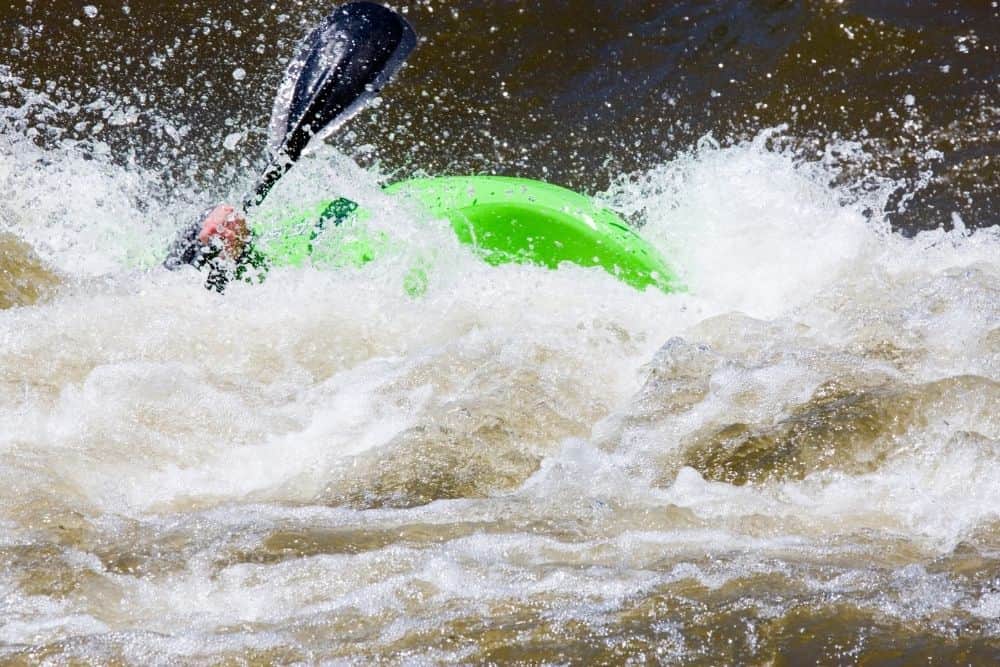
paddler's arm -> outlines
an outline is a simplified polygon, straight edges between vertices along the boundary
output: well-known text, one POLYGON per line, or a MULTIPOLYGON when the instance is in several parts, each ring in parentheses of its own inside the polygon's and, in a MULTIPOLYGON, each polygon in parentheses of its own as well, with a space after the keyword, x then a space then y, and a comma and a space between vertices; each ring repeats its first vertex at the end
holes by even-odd
POLYGON ((229 205, 220 205, 202 215, 200 221, 181 231, 169 250, 164 266, 172 271, 190 265, 207 274, 205 287, 222 293, 231 280, 258 282, 263 281, 268 269, 268 259, 254 244, 255 236, 243 215, 229 205))
POLYGON ((216 207, 201 217, 200 221, 181 231, 169 250, 164 266, 169 269, 175 270, 189 264, 199 268, 213 259, 220 258, 224 260, 235 261, 240 258, 250 238, 249 229, 245 217, 231 206, 223 204, 216 207))

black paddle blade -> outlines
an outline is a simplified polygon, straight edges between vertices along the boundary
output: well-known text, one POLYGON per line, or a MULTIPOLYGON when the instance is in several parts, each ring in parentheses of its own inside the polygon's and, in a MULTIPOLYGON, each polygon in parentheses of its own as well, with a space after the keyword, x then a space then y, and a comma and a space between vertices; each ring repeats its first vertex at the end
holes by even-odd
POLYGON ((270 148, 273 158, 295 162, 313 140, 320 141, 331 134, 366 104, 397 71, 416 45, 416 36, 410 25, 399 15, 386 7, 370 2, 353 2, 341 6, 326 18, 306 39, 290 65, 276 101, 271 121, 270 148))
POLYGON ((370 2, 352 2, 339 7, 308 35, 290 64, 278 93, 272 115, 269 136, 270 163, 243 204, 245 210, 262 202, 272 187, 314 141, 322 141, 358 112, 395 74, 416 45, 416 35, 408 22, 389 8, 370 2))

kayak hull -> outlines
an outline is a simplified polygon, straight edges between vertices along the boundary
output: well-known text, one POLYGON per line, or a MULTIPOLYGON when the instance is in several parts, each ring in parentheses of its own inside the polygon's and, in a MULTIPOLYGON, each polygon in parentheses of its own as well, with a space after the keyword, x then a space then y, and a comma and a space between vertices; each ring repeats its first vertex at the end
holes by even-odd
MULTIPOLYGON (((490 176, 466 176, 411 179, 388 186, 385 193, 417 203, 431 218, 448 220, 460 242, 470 246, 488 264, 525 263, 556 269, 565 263, 586 267, 598 267, 637 289, 655 288, 668 293, 680 288, 674 271, 656 249, 637 234, 615 213, 594 203, 590 198, 558 186, 530 179, 490 176)), ((256 231, 263 241, 262 248, 272 266, 313 264, 341 266, 360 265, 373 260, 391 243, 384 234, 346 234, 333 245, 317 243, 319 237, 354 216, 364 216, 364 211, 345 198, 320 203, 303 212, 256 231)))

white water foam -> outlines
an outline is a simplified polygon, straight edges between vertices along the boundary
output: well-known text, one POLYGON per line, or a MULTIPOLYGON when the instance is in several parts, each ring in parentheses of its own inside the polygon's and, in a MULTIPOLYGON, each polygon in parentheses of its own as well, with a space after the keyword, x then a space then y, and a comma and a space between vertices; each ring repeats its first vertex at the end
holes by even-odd
POLYGON ((338 193, 361 200, 373 209, 372 225, 395 236, 402 251, 358 270, 276 270, 262 286, 235 285, 223 296, 205 291, 193 270, 171 274, 149 266, 186 215, 153 196, 142 173, 67 154, 55 160, 20 140, 6 139, 0 173, 7 192, 0 225, 35 246, 69 281, 51 302, 0 312, 0 451, 3 463, 2 544, 28 546, 49 543, 55 523, 79 513, 83 536, 57 560, 84 584, 62 600, 26 589, 27 567, 3 581, 3 642, 34 644, 110 631, 163 633, 168 639, 132 634, 125 653, 138 661, 155 645, 175 656, 299 644, 295 629, 352 612, 368 616, 374 644, 386 645, 513 600, 537 600, 539 613, 556 622, 608 623, 626 602, 687 578, 715 590, 729 581, 768 573, 796 580, 817 594, 838 594, 897 618, 918 619, 957 609, 994 619, 996 603, 916 564, 894 580, 872 562, 886 545, 905 540, 921 558, 944 555, 1000 520, 998 385, 1000 378, 1000 228, 926 232, 908 240, 890 233, 876 211, 888 192, 876 191, 866 200, 830 185, 831 169, 770 147, 766 137, 726 147, 710 144, 646 174, 624 180, 606 197, 625 212, 645 212, 644 234, 676 262, 690 290, 681 294, 638 293, 598 270, 486 266, 455 242, 448 231, 380 197, 376 178, 327 153, 295 169, 275 197, 275 207, 338 193), (678 462, 685 445, 699 433, 737 422, 768 429, 788 418, 826 383, 835 380, 915 395, 920 414, 873 442, 885 450, 864 472, 835 466, 743 486, 716 481, 678 462), (452 433, 463 418, 488 425, 461 433, 476 492, 411 508, 355 509, 323 508, 353 495, 344 489, 399 482, 396 494, 427 481, 412 470, 446 471, 407 437, 452 433), (482 525, 427 544, 392 543, 357 553, 322 554, 269 562, 227 562, 238 549, 254 552, 279 527, 394 530, 413 524, 459 528, 469 521, 482 525), (181 562, 158 573, 112 572, 96 555, 98 544, 177 551, 181 562), (651 368, 670 362, 705 391, 684 403, 641 392, 651 368), (427 295, 413 300, 401 287, 415 257, 434 257, 427 295), (537 457, 537 471, 507 479, 504 458, 537 457), (827 561, 848 562, 821 576, 809 566, 827 561), (928 383, 954 381, 937 395, 928 383), (883 599, 865 592, 884 584, 883 599))

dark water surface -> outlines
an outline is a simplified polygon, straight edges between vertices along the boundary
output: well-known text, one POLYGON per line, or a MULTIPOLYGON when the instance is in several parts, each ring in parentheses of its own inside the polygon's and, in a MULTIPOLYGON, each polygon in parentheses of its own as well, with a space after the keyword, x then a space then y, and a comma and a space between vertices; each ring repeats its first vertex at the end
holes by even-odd
POLYGON ((1000 12, 996 2, 597 2, 417 2, 401 5, 423 40, 399 78, 325 150, 295 166, 268 202, 280 209, 339 193, 366 204, 370 226, 394 244, 384 259, 359 268, 275 270, 262 286, 234 285, 224 296, 205 291, 196 275, 157 268, 175 227, 212 201, 238 196, 260 166, 272 96, 294 43, 331 5, 317 2, 0 0, 0 661, 12 664, 385 664, 1000 665, 1000 12), (542 178, 593 193, 634 221, 676 268, 690 289, 674 295, 635 291, 597 270, 485 265, 442 229, 380 194, 386 177, 484 171, 542 178), (429 277, 426 295, 411 299, 401 286, 415 265, 429 277))
MULTIPOLYGON (((907 201, 892 200, 893 222, 909 232, 949 224, 954 211, 970 226, 992 225, 1000 212, 997 195, 1000 124, 998 61, 1000 9, 991 1, 751 2, 615 2, 576 0, 569 2, 417 2, 400 5, 424 40, 380 110, 359 120, 337 143, 357 156, 379 161, 385 169, 438 173, 491 172, 544 178, 586 190, 603 190, 616 175, 659 164, 710 132, 719 140, 752 136, 762 128, 786 124, 805 154, 822 153, 832 139, 859 141, 870 158, 852 169, 907 180, 907 201)), ((258 159, 273 93, 293 42, 332 5, 320 2, 93 2, 98 14, 88 18, 83 2, 4 2, 2 63, 33 90, 44 91, 63 115, 48 105, 35 116, 43 137, 100 138, 122 155, 133 150, 141 160, 187 165, 191 175, 204 183, 217 183, 216 170, 232 165, 236 156, 221 146, 233 131, 250 131, 239 152, 250 161, 258 159), (150 118, 156 116, 183 130, 183 140, 171 140, 150 118), (105 119, 107 109, 78 109, 100 97, 122 115, 105 119), (239 82, 231 75, 238 67, 247 73, 239 82)))

